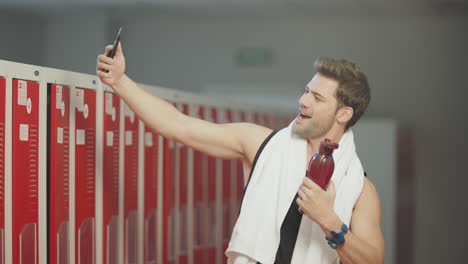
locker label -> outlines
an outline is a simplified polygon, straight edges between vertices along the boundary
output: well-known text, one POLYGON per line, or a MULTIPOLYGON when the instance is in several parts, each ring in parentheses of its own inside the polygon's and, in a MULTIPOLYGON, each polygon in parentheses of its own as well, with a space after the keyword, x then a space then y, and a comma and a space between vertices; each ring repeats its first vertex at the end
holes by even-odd
POLYGON ((153 146, 153 137, 151 132, 146 132, 145 135, 145 146, 149 147, 153 146))
POLYGON ((29 135, 29 125, 27 124, 20 124, 20 134, 19 136, 21 141, 28 141, 29 135))
POLYGON ((62 86, 58 85, 56 87, 56 109, 62 109, 62 86))
POLYGON ((106 114, 112 115, 113 111, 113 99, 112 99, 113 97, 111 93, 106 93, 106 95, 105 110, 106 114))
POLYGON ((85 130, 81 129, 77 129, 76 132, 76 145, 85 145, 85 130))
POLYGON ((21 105, 25 106, 27 102, 27 82, 23 80, 18 80, 18 105, 21 105))
POLYGON ((125 145, 127 146, 131 146, 132 144, 132 131, 125 131, 125 145))
POLYGON ((106 134, 106 146, 113 146, 113 132, 111 131, 107 131, 106 134))
POLYGON ((57 127, 57 143, 59 144, 63 144, 63 128, 61 127, 57 127))
POLYGON ((84 90, 80 89, 78 89, 75 94, 76 98, 76 107, 79 112, 81 112, 83 111, 84 101, 84 90))

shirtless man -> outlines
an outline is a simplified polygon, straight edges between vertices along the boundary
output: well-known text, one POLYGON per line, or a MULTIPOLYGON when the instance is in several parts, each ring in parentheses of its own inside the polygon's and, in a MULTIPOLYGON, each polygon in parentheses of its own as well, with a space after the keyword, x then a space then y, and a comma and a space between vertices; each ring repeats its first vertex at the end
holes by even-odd
MULTIPOLYGON (((190 117, 181 113, 171 104, 143 90, 125 74, 125 60, 121 45, 120 44, 113 60, 104 55, 113 47, 107 46, 104 54, 98 56, 97 73, 102 82, 110 86, 129 106, 144 123, 161 136, 184 144, 196 150, 221 159, 240 159, 246 172, 249 176, 257 152, 262 143, 272 132, 270 128, 248 123, 216 124, 190 117)), ((305 91, 299 101, 299 110, 294 125, 294 133, 307 141, 307 161, 318 149, 320 142, 327 138, 337 143, 349 127, 353 126, 364 112, 370 100, 369 89, 365 75, 357 66, 349 62, 329 59, 318 59, 315 66, 317 72, 306 86, 305 91), (341 74, 340 78, 350 78, 354 81, 346 83, 335 78, 337 74, 341 74), (339 72, 341 67, 348 70, 339 72)), ((354 206, 348 232, 344 234, 345 243, 338 244, 335 250, 341 263, 384 263, 384 242, 381 230, 381 207, 377 191, 372 182, 365 177, 361 192, 354 206)), ((330 238, 332 229, 338 233, 342 230, 343 223, 334 211, 333 207, 336 194, 334 184, 330 184, 326 192, 306 176, 298 193, 300 197, 295 201, 304 215, 319 225, 323 231, 323 240, 326 245, 325 235, 330 238)), ((243 256, 242 261, 230 258, 228 263, 257 263, 257 260, 251 259, 247 256, 243 256)), ((281 261, 277 258, 274 263, 284 263, 288 261, 281 261)))

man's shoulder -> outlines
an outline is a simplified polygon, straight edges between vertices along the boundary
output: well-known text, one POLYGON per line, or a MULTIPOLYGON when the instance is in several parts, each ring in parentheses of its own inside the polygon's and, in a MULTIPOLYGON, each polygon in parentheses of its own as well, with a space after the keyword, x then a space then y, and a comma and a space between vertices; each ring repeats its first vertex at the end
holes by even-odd
POLYGON ((370 179, 368 177, 364 177, 364 181, 362 191, 359 198, 356 203, 355 208, 356 209, 363 209, 361 208, 380 206, 380 201, 377 189, 370 179))
POLYGON ((245 153, 245 155, 250 164, 252 163, 254 158, 262 143, 272 134, 273 130, 270 128, 255 124, 249 123, 239 123, 239 129, 238 135, 239 139, 242 143, 245 153))

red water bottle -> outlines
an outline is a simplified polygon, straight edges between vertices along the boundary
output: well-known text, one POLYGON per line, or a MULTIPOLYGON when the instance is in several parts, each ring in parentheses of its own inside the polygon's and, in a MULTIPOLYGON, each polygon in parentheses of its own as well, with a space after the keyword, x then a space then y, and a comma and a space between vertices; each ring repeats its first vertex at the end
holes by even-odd
POLYGON ((334 170, 334 162, 332 154, 334 150, 338 148, 339 145, 336 143, 332 143, 330 139, 326 139, 320 143, 319 151, 313 155, 309 163, 308 169, 307 176, 312 180, 324 190, 326 190, 329 182, 333 174, 334 170))

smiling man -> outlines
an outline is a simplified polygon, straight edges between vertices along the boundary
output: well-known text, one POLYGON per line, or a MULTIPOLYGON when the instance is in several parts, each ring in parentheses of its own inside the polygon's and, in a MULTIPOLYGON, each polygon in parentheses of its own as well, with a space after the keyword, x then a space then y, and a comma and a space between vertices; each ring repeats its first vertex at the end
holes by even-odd
MULTIPOLYGON (((381 228, 381 210, 379 198, 375 187, 364 175, 364 171, 355 150, 352 127, 364 113, 370 101, 370 91, 366 76, 356 65, 348 61, 320 58, 314 63, 316 73, 308 84, 299 102, 299 110, 296 119, 287 127, 279 131, 249 123, 215 124, 184 115, 169 103, 144 91, 125 75, 125 59, 120 44, 113 60, 103 54, 98 56, 97 73, 102 82, 112 87, 146 125, 152 128, 154 132, 212 156, 224 159, 242 159, 245 175, 249 175, 239 216, 233 231, 230 243, 226 253, 229 263, 237 264, 252 263, 275 264, 298 263, 384 263, 384 244, 381 228), (334 154, 335 171, 326 191, 304 176, 310 159, 325 138, 340 144, 334 154)), ((108 46, 105 54, 113 47, 108 46)))

